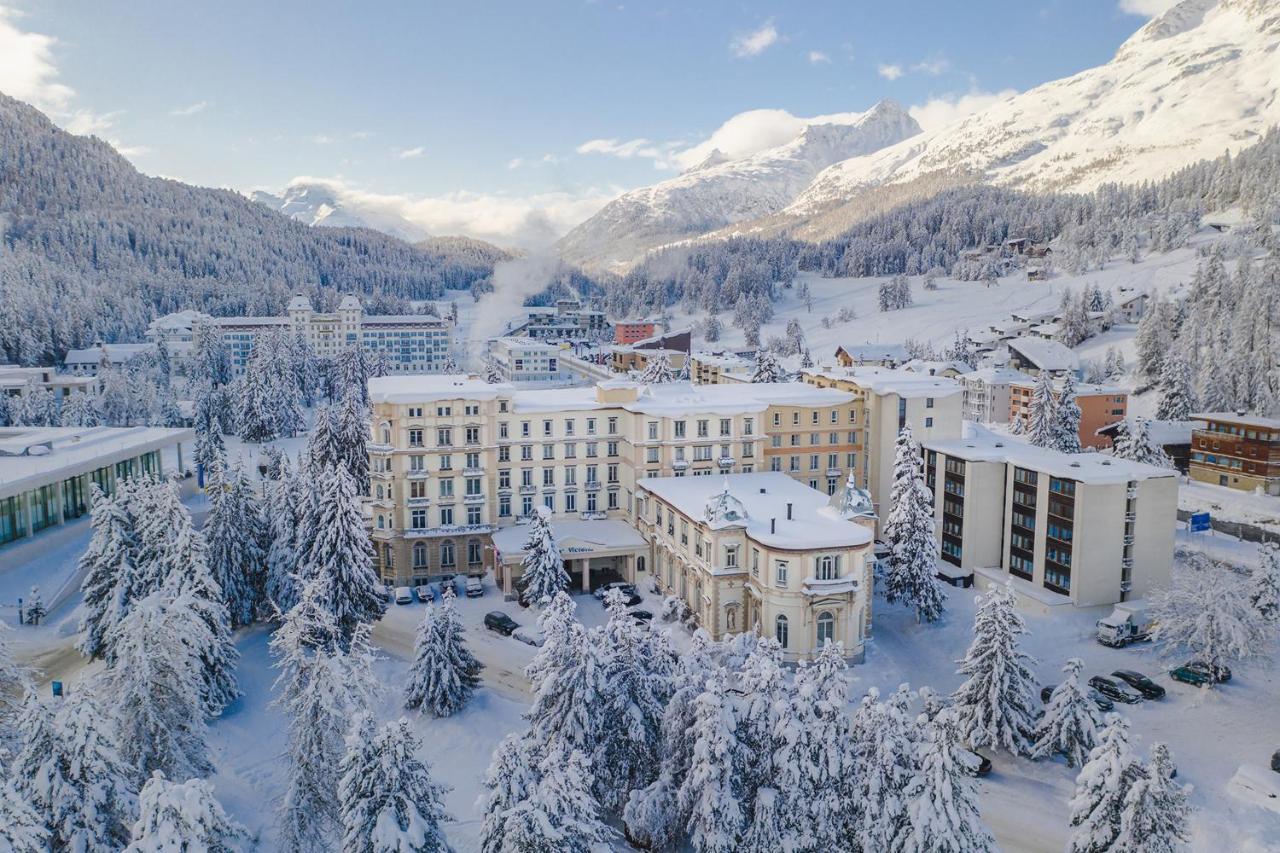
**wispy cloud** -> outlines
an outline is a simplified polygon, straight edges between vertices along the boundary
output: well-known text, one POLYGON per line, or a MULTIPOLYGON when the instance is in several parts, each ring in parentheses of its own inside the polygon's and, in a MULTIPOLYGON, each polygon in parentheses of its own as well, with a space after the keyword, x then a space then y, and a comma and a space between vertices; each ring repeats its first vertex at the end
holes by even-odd
POLYGON ((831 61, 830 56, 825 52, 813 50, 808 53, 808 59, 809 63, 814 65, 828 63, 831 61))
POLYGON ((662 154, 649 139, 640 138, 624 141, 616 139, 601 139, 588 140, 574 149, 580 154, 599 154, 623 159, 644 158, 656 159, 662 154))
POLYGON ((175 108, 170 111, 170 115, 180 117, 192 116, 205 110, 208 106, 207 101, 199 101, 186 106, 175 108))
POLYGON ((1016 90, 1010 89, 993 92, 972 89, 966 93, 953 93, 932 98, 922 104, 911 106, 908 111, 925 132, 943 127, 953 122, 984 109, 1000 101, 1017 94, 1016 90))
POLYGON ((1178 0, 1119 0, 1118 9, 1124 13, 1142 17, 1154 17, 1164 13, 1177 4, 1178 0))
POLYGON ((415 159, 423 156, 426 152, 425 146, 416 146, 411 148, 397 149, 394 154, 399 159, 403 160, 410 159, 415 159))
POLYGON ((880 64, 877 69, 877 73, 882 77, 890 81, 894 81, 902 77, 904 72, 901 66, 896 64, 880 64))
POLYGON ((951 65, 950 61, 943 57, 934 57, 936 58, 921 61, 911 66, 911 71, 918 73, 923 73, 932 76, 937 76, 951 69, 951 65))
POLYGON ((323 133, 317 133, 311 137, 310 141, 314 144, 319 145, 331 145, 336 141, 333 136, 323 133))
POLYGON ((730 49, 734 55, 740 58, 747 58, 757 56, 779 41, 779 34, 772 21, 768 21, 762 26, 754 31, 736 36, 730 43, 730 49))
POLYGON ((353 140, 363 141, 371 138, 375 135, 372 131, 364 130, 359 130, 351 133, 350 135, 353 140))

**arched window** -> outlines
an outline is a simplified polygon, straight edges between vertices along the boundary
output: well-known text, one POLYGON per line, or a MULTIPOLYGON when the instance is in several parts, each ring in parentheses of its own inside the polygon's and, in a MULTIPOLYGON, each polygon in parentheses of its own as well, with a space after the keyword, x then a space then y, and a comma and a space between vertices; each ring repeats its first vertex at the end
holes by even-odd
POLYGON ((381 425, 380 430, 381 444, 386 445, 391 445, 391 426, 385 423, 381 425))
POLYGON ((787 617, 784 615, 778 615, 775 621, 775 637, 782 649, 788 648, 788 640, 789 630, 787 617))
POLYGON ((838 572, 836 559, 830 555, 825 555, 819 558, 818 577, 819 580, 834 580, 837 576, 838 572))
POLYGON ((385 529, 385 523, 384 516, 378 514, 377 519, 377 529, 385 529))
POLYGON ((834 634, 835 622, 833 615, 830 611, 822 611, 817 618, 817 649, 823 648, 828 641, 835 642, 834 634))
POLYGON ((413 547, 413 564, 414 568, 425 568, 428 562, 427 557, 427 547, 425 543, 421 542, 416 542, 413 547))
POLYGON ((440 550, 440 562, 442 567, 454 567, 456 563, 455 554, 455 546, 452 540, 445 540, 441 543, 440 550))
POLYGON ((384 496, 384 488, 380 483, 376 488, 376 497, 381 500, 384 496))

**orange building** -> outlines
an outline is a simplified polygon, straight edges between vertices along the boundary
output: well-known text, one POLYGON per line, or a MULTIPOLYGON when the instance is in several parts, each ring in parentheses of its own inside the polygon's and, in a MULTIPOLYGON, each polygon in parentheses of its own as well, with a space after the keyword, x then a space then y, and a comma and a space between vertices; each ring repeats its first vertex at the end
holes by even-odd
MULTIPOLYGON (((1081 384, 1076 386, 1076 401, 1082 411, 1079 430, 1081 446, 1099 449, 1110 447, 1112 442, 1109 436, 1096 434, 1098 430, 1125 419, 1127 415, 1128 392, 1124 389, 1108 386, 1081 384)), ((1030 417, 1030 403, 1035 389, 1035 380, 1010 383, 1010 420, 1021 417, 1026 424, 1030 417)), ((1061 388, 1061 380, 1054 381, 1054 391, 1056 400, 1061 388)))
POLYGON ((658 330, 657 322, 653 320, 638 320, 636 321, 620 321, 614 324, 615 336, 615 343, 624 345, 638 342, 654 336, 658 330))

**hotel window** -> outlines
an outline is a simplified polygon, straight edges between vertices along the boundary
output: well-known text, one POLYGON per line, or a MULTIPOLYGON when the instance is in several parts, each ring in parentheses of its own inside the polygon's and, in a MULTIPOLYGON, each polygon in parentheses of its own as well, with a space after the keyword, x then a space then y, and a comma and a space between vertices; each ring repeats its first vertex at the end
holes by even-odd
POLYGON ((423 509, 416 509, 411 511, 411 527, 414 529, 423 529, 427 527, 427 512, 423 509))
POLYGON ((442 428, 437 430, 437 446, 442 447, 448 447, 452 445, 452 433, 450 428, 442 428))
POLYGON ((555 510, 555 493, 548 493, 543 496, 543 504, 549 511, 554 512, 555 510))
POLYGON ((409 429, 409 445, 412 447, 420 447, 424 446, 423 435, 423 429, 409 429))
POLYGON ((543 425, 543 432, 544 436, 551 436, 553 433, 553 420, 544 420, 543 425))
POLYGON ((451 416, 451 406, 437 406, 437 417, 444 417, 451 416))
POLYGON ((509 495, 500 495, 499 500, 498 513, 499 517, 510 517, 511 513, 511 500, 509 495))
POLYGON ((780 426, 781 420, 780 413, 775 412, 773 415, 773 424, 776 428, 776 426, 780 426))
POLYGON ((570 436, 574 435, 575 431, 575 419, 567 419, 565 423, 565 435, 570 436))
POLYGON ((577 468, 573 466, 569 466, 564 469, 564 485, 569 486, 576 486, 576 474, 577 468))
POLYGON ((775 586, 782 588, 786 588, 788 581, 788 561, 778 560, 775 565, 775 586))
POLYGON ((419 542, 414 544, 412 551, 413 568, 426 568, 428 563, 427 556, 427 548, 425 543, 419 542))
POLYGON ((587 458, 594 458, 598 456, 598 442, 587 442, 585 450, 587 458))
POLYGON ((608 417, 608 435, 616 435, 618 431, 618 417, 608 417))
POLYGON ((743 426, 743 434, 749 436, 754 434, 754 418, 745 418, 743 426))
POLYGON ((758 577, 759 575, 760 557, 760 553, 758 549, 752 548, 751 572, 753 576, 758 577))
POLYGON ((697 422, 697 437, 703 438, 708 436, 709 424, 708 420, 700 419, 697 422))
POLYGON ((455 552, 455 544, 450 540, 444 540, 440 547, 441 561, 441 565, 445 567, 452 567, 456 565, 455 552))
POLYGON ((472 565, 479 564, 482 560, 482 547, 480 541, 476 539, 472 539, 468 541, 468 563, 472 565))
POLYGON ((449 498, 454 496, 454 480, 451 478, 447 478, 439 480, 439 496, 442 498, 449 498))
POLYGON ((565 511, 571 513, 576 511, 576 499, 577 493, 570 491, 565 493, 564 497, 565 499, 565 511))
POLYGON ((822 611, 817 618, 817 644, 819 648, 823 647, 829 642, 834 642, 834 631, 835 621, 831 611, 822 611))
POLYGON ((521 459, 525 462, 533 459, 532 445, 521 445, 521 459))
POLYGON ((466 495, 475 496, 481 494, 481 478, 477 477, 470 477, 465 480, 466 495))
POLYGON ((509 437, 509 427, 508 423, 504 421, 499 423, 499 439, 505 439, 509 437))
POLYGON ((737 546, 726 546, 725 551, 725 563, 726 567, 736 568, 738 564, 738 550, 737 546))
POLYGON ((657 440, 658 436, 658 423, 650 421, 647 425, 647 434, 649 440, 657 440))
POLYGON ((448 471, 452 470, 451 455, 449 454, 443 454, 438 457, 439 463, 439 471, 448 471))
POLYGON ((411 455, 409 458, 409 467, 410 471, 420 471, 425 470, 424 465, 424 461, 425 457, 422 455, 411 455))
POLYGON ((410 498, 423 498, 427 497, 426 488, 426 480, 410 480, 410 498))
POLYGON ((586 423, 586 428, 587 434, 594 435, 596 431, 596 418, 587 418, 586 423))
POLYGON ((646 461, 649 463, 655 463, 659 462, 659 447, 650 447, 646 449, 646 461))
POLYGON ((552 468, 546 468, 542 470, 543 476, 543 487, 553 487, 555 484, 555 470, 552 468))
POLYGON ((479 416, 479 404, 466 404, 464 407, 464 411, 467 416, 479 416))
POLYGON ((778 615, 775 621, 775 637, 781 648, 786 649, 788 646, 789 633, 787 616, 783 615, 778 615))
POLYGON ((589 492, 587 495, 587 512, 596 512, 598 508, 597 492, 589 492))
POLYGON ((480 444, 480 431, 479 427, 467 427, 465 430, 465 440, 467 444, 471 445, 480 444))
POLYGON ((420 407, 410 407, 408 410, 408 416, 411 417, 419 417, 419 418, 423 416, 423 409, 420 407))
POLYGON ((731 419, 723 418, 720 421, 720 436, 729 436, 731 433, 731 419))
POLYGON ((542 458, 545 460, 551 460, 555 459, 554 444, 544 444, 542 447, 542 458))
POLYGON ((479 525, 481 522, 481 507, 477 506, 467 507, 467 523, 470 525, 479 525))
POLYGON ((510 447, 505 445, 498 448, 498 462, 510 462, 510 447))
POLYGON ((441 526, 452 526, 454 523, 454 513, 452 507, 445 507, 440 509, 440 522, 441 526))
POLYGON ((522 497, 522 516, 527 517, 531 516, 533 509, 533 504, 532 497, 527 495, 522 497))

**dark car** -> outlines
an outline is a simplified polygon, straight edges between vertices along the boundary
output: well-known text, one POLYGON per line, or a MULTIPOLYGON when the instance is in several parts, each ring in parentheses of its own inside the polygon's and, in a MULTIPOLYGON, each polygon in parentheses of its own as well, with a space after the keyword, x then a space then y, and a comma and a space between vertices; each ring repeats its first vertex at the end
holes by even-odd
POLYGON ((1211 680, 1207 672, 1187 666, 1182 666, 1169 671, 1169 675, 1174 680, 1194 686, 1200 687, 1211 683, 1211 680))
POLYGON ((1198 660, 1193 660, 1184 664, 1184 667, 1196 670, 1200 672, 1215 683, 1225 683, 1230 681, 1232 677, 1232 672, 1230 668, 1224 665, 1220 665, 1215 669, 1205 662, 1198 660))
POLYGON ((630 612, 630 616, 638 621, 647 622, 651 621, 653 618, 652 612, 645 610, 635 610, 630 612))
MULTIPOLYGON (((1104 712, 1108 712, 1114 709, 1114 703, 1101 694, 1096 690, 1091 689, 1088 694, 1100 711, 1104 712)), ((1041 695, 1042 702, 1046 704, 1051 700, 1053 690, 1056 689, 1057 685, 1049 685, 1042 688, 1041 695)))
POLYGON ((1146 699, 1160 699, 1164 697, 1166 692, 1164 688, 1142 674, 1131 670, 1117 670, 1112 673, 1113 677, 1121 680, 1137 691, 1146 699))
POLYGON ((1109 699, 1127 704, 1135 704, 1141 701, 1141 696, 1129 691, 1112 679, 1100 676, 1094 676, 1089 679, 1089 685, 1109 699))
POLYGON ((991 773, 993 765, 989 758, 971 750, 961 747, 957 747, 957 758, 962 767, 973 776, 984 777, 991 773))
POLYGON ((511 636, 516 629, 520 628, 518 624, 506 614, 498 611, 494 611, 486 614, 484 618, 484 623, 486 627, 490 629, 506 636, 511 636))
POLYGON ((1275 772, 1280 773, 1280 750, 1276 750, 1271 757, 1270 764, 1271 769, 1275 772))

